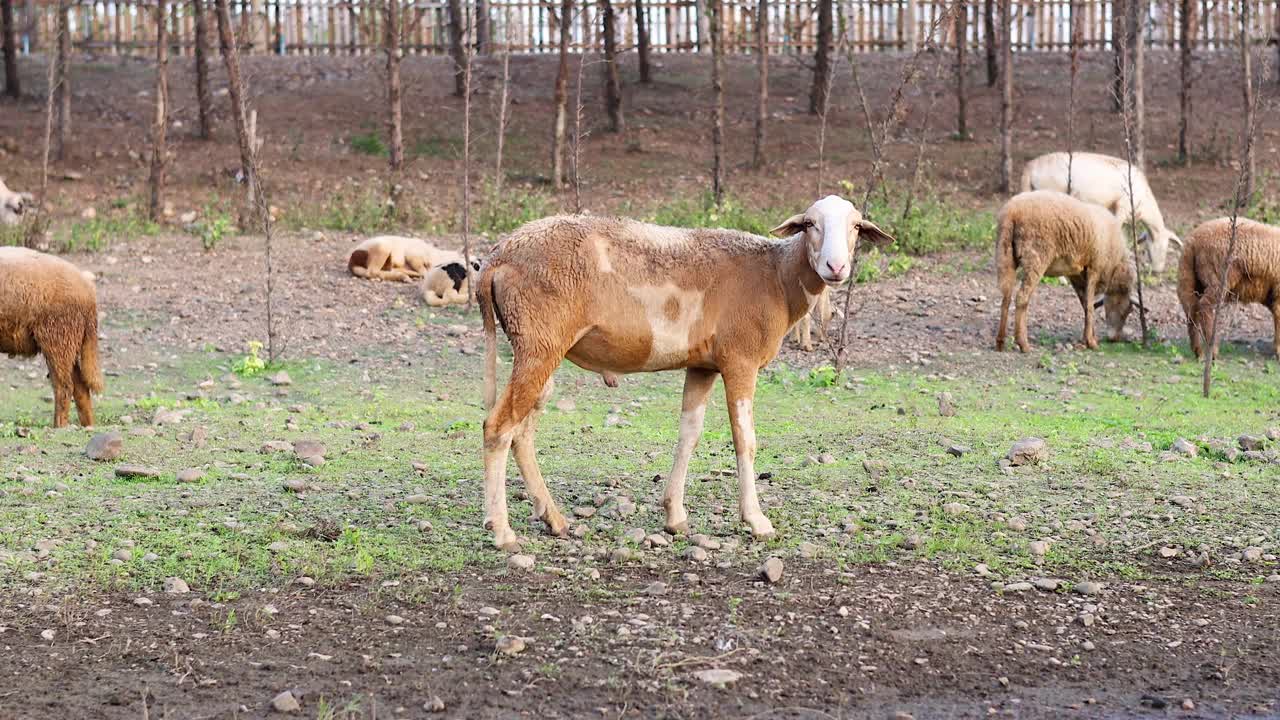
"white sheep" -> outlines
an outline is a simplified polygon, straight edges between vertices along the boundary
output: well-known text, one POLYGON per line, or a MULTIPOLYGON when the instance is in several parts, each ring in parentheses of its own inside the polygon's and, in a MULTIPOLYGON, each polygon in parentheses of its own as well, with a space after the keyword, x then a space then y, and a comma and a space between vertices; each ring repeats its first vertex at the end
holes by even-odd
POLYGON ((1136 280, 1135 270, 1125 250, 1123 228, 1118 218, 1101 207, 1055 191, 1033 191, 1016 195, 1001 208, 997 220, 996 261, 998 281, 1002 297, 1000 319, 995 344, 997 350, 1003 350, 1008 322, 1008 310, 1019 267, 1024 274, 1018 291, 1015 321, 1015 341, 1022 352, 1029 352, 1026 317, 1031 297, 1043 276, 1068 277, 1085 311, 1083 341, 1091 350, 1099 346, 1093 324, 1094 297, 1097 291, 1105 293, 1106 318, 1114 340, 1119 340, 1133 302, 1129 294, 1136 280))
POLYGON ((35 200, 30 193, 12 191, 7 187, 2 178, 0 178, 0 225, 15 225, 19 223, 26 210, 35 200))
POLYGON ((773 232, 785 240, 774 240, 737 231, 661 227, 627 220, 561 215, 526 224, 501 242, 485 262, 476 288, 486 336, 485 402, 490 411, 484 425, 485 520, 499 548, 519 547, 509 522, 506 501, 506 465, 512 447, 535 512, 553 534, 564 535, 568 525, 547 490, 535 458, 533 442, 537 418, 553 390, 552 376, 564 359, 603 376, 684 368, 685 380, 679 435, 673 467, 664 493, 665 527, 674 534, 688 531, 683 488, 690 459, 701 433, 707 398, 718 374, 723 376, 737 459, 740 514, 756 537, 770 537, 775 529, 761 510, 756 489, 753 402, 758 371, 776 355, 788 330, 809 311, 824 288, 847 281, 857 238, 893 242, 846 200, 830 195, 779 225, 773 232), (511 378, 499 400, 496 379, 496 323, 500 322, 514 350, 511 378))
POLYGON ((1204 352, 1202 333, 1206 339, 1211 334, 1215 317, 1214 309, 1219 301, 1262 304, 1272 312, 1274 325, 1273 346, 1276 356, 1280 358, 1280 228, 1242 218, 1237 221, 1236 244, 1224 287, 1222 271, 1230 240, 1230 218, 1223 217, 1205 222, 1194 229, 1187 239, 1180 263, 1178 294, 1187 321, 1190 346, 1199 358, 1204 352))
MULTIPOLYGON (((1105 207, 1124 223, 1128 222, 1131 214, 1128 162, 1120 158, 1094 153, 1077 152, 1072 154, 1071 165, 1070 194, 1080 200, 1105 207)), ((1133 215, 1147 226, 1149 233, 1142 238, 1151 269, 1157 273, 1163 272, 1167 263, 1167 254, 1171 243, 1181 246, 1181 241, 1165 224, 1163 217, 1145 176, 1141 170, 1135 167, 1132 173, 1133 195, 1133 215)), ((1021 191, 1052 190, 1065 193, 1068 187, 1068 152, 1054 152, 1037 157, 1025 165, 1021 180, 1021 191)))

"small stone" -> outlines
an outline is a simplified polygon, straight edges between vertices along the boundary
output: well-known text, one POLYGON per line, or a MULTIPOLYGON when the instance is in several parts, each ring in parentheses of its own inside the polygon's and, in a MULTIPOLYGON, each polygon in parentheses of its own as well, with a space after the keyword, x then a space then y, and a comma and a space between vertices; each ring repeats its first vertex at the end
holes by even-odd
POLYGON ((635 544, 640 544, 644 541, 646 534, 645 530, 642 528, 632 528, 623 533, 623 541, 635 544))
POLYGON ((1087 595, 1096 595, 1100 593, 1104 587, 1102 583, 1091 581, 1081 581, 1074 586, 1074 592, 1078 594, 1087 595))
POLYGON ((717 550, 721 548, 720 542, 704 534, 694 534, 689 540, 691 544, 706 550, 717 550))
POLYGON ((260 447, 260 453, 267 454, 282 452, 293 452, 293 445, 291 442, 279 440, 271 440, 263 443, 260 447))
POLYGON ((1183 495, 1176 496, 1169 497, 1169 502, 1179 507, 1186 508, 1194 507, 1195 503, 1195 498, 1183 495))
POLYGON ((1237 442, 1241 450, 1246 451, 1259 451, 1263 449, 1265 442, 1263 438, 1246 434, 1238 437, 1237 442))
POLYGON ((179 472, 176 478, 179 483, 194 483, 200 481, 204 476, 203 471, 198 468, 188 468, 179 472))
POLYGON ((1049 578, 1039 578, 1034 581, 1034 586, 1041 591, 1053 592, 1057 590, 1061 582, 1060 580, 1049 578))
POLYGON ((94 435, 87 444, 84 452, 89 459, 97 461, 113 461, 121 455, 123 448, 123 438, 119 432, 106 432, 94 435))
POLYGON ((573 509, 574 516, 584 519, 588 519, 594 516, 597 512, 597 508, 590 506, 578 506, 573 509))
POLYGON ((303 480, 295 478, 284 480, 283 487, 287 490, 296 493, 302 493, 306 491, 307 487, 307 483, 303 480))
POLYGON ((1009 529, 1017 532, 1021 532, 1026 530, 1028 526, 1026 519, 1020 516, 1016 516, 1009 519, 1006 524, 1009 529))
POLYGON ((387 624, 395 626, 402 625, 407 621, 403 617, 395 614, 388 614, 384 619, 387 624))
POLYGON ((276 695, 271 702, 272 708, 277 712, 284 714, 293 714, 301 711, 301 705, 292 692, 286 690, 276 695))
POLYGON ((811 542, 802 542, 798 548, 798 555, 803 558, 809 559, 816 558, 820 551, 819 546, 811 542))
POLYGON ((299 576, 294 582, 305 587, 312 587, 317 583, 314 579, 308 576, 299 576))
POLYGON ((1040 540, 1036 541, 1033 541, 1029 544, 1028 548, 1031 554, 1040 557, 1045 556, 1050 548, 1050 543, 1047 541, 1040 540))
POLYGON ((967 514, 970 509, 967 505, 957 502, 951 502, 943 505, 942 508, 945 513, 950 516, 958 516, 967 514))
POLYGON ((523 652, 526 648, 526 643, 524 639, 518 636, 512 635, 504 635, 496 641, 495 649, 499 652, 509 656, 513 656, 523 652))
POLYGON ((427 504, 430 500, 429 496, 422 494, 411 494, 404 499, 407 504, 427 504))
POLYGON ((1181 708, 1185 711, 1193 711, 1196 709, 1196 705, 1194 701, 1190 698, 1186 698, 1181 701, 1181 708))
POLYGON ((1276 441, 1280 441, 1280 426, 1269 428, 1266 433, 1266 437, 1270 440, 1276 441))
POLYGON ((446 709, 446 704, 438 695, 432 695, 424 705, 424 710, 431 713, 443 713, 446 709))
POLYGON ((873 478, 877 478, 887 472, 888 468, 887 463, 881 460, 864 459, 863 463, 863 467, 868 476, 873 478))
POLYGON ((612 562, 619 564, 629 562, 635 560, 637 556, 633 549, 626 547, 621 547, 613 550, 610 557, 612 562))
POLYGON ((782 560, 776 557, 770 557, 760 567, 758 573, 761 577, 771 584, 775 584, 781 580, 783 574, 784 568, 782 560))
POLYGON ((1003 585, 1002 590, 1005 592, 1025 592, 1030 590, 1034 587, 1031 583, 1023 581, 1024 582, 1016 582, 1003 585))
POLYGON ((293 381, 287 372, 282 370, 269 378, 270 383, 274 386, 287 386, 292 385, 293 381))
POLYGON ((670 543, 664 534, 651 534, 645 537, 645 542, 654 547, 667 547, 670 543))
POLYGON ((163 591, 168 594, 185 594, 190 592, 189 586, 183 579, 176 577, 169 577, 164 580, 163 585, 163 591))
POLYGON ((742 673, 728 669, 705 669, 694 673, 694 677, 705 684, 718 688, 723 689, 739 681, 742 677, 742 673))
POLYGON ((947 450, 947 453, 955 457, 961 457, 972 451, 968 446, 960 445, 950 445, 947 450))
POLYGON ((817 456, 817 460, 819 464, 834 464, 836 461, 835 457, 830 453, 823 453, 817 456))
POLYGON ((509 569, 516 570, 527 571, 533 569, 536 561, 534 556, 525 554, 513 554, 507 558, 507 565, 509 569))
POLYGON ((128 562, 132 560, 133 556, 131 550, 122 548, 114 552, 111 557, 122 562, 128 562))
POLYGON ((1010 464, 1014 466, 1037 464, 1049 458, 1049 450, 1047 444, 1042 438, 1028 437, 1014 443, 1006 456, 1010 464))
POLYGON ((956 415, 956 410, 952 396, 949 392, 942 392, 937 396, 938 404, 938 411, 940 416, 945 417, 952 417, 956 415))
POLYGON ((634 514, 637 510, 635 503, 626 498, 620 498, 615 506, 615 510, 618 517, 627 517, 634 514))
POLYGON ((144 607, 149 606, 153 604, 152 600, 146 597, 137 597, 133 602, 134 606, 144 607))
POLYGON ((189 410, 172 410, 159 407, 153 415, 152 426, 163 426, 180 424, 185 417, 189 412, 189 410))
POLYGON ((1179 438, 1171 445, 1171 451, 1175 453, 1189 457, 1197 457, 1199 449, 1198 446, 1185 438, 1179 438))
POLYGON ((324 445, 318 442, 309 440, 301 440, 293 443, 293 450, 298 458, 305 462, 313 458, 319 458, 322 464, 326 453, 326 449, 324 445))
POLYGON ((1168 546, 1164 546, 1159 549, 1158 553, 1161 558, 1169 559, 1178 556, 1181 551, 1177 548, 1168 546))
POLYGON ((704 548, 694 545, 688 547, 681 553, 681 557, 696 562, 705 562, 708 558, 708 553, 704 548))
POLYGON ((652 596, 665 595, 669 589, 665 582, 656 581, 645 587, 644 594, 652 596))
POLYGON ((287 542, 283 541, 276 541, 268 545, 267 548, 269 552, 278 554, 287 550, 289 546, 287 542))
POLYGON ((918 549, 924 545, 926 541, 922 535, 916 534, 912 534, 905 537, 902 541, 902 545, 905 549, 914 550, 918 549))
POLYGON ((49 642, 53 641, 56 636, 56 631, 52 629, 46 629, 40 632, 41 638, 49 642))
POLYGON ((1247 562, 1257 562, 1262 559, 1263 553, 1263 549, 1255 546, 1251 546, 1244 549, 1241 554, 1242 559, 1247 562))
POLYGON ((576 410, 576 402, 570 398, 559 398, 554 405, 558 411, 568 413, 576 410))

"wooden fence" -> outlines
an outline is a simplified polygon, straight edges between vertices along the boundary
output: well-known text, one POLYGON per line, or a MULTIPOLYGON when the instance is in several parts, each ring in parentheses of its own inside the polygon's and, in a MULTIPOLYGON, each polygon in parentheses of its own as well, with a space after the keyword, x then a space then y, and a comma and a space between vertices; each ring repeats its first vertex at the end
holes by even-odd
MULTIPOLYGON (((241 40, 250 53, 327 55, 377 53, 382 39, 381 8, 386 0, 229 0, 241 40)), ((955 47, 955 23, 943 21, 950 3, 946 0, 835 0, 837 34, 855 51, 910 50, 932 38, 943 47, 955 47)), ((1016 50, 1064 51, 1068 48, 1072 8, 1079 14, 1084 48, 1110 49, 1115 7, 1110 0, 1014 0, 1013 38, 1016 50)), ((74 3, 70 8, 73 45, 81 51, 115 54, 139 54, 154 48, 153 0, 105 0, 74 3)), ((544 53, 556 50, 557 29, 555 0, 489 0, 480 4, 489 20, 491 48, 523 53, 544 53)), ((702 51, 706 31, 702 0, 641 0, 655 53, 702 51)), ((812 53, 815 46, 817 0, 770 0, 769 9, 770 53, 812 53)), ((411 54, 439 54, 448 48, 446 0, 401 0, 404 4, 404 52, 411 54)), ((1216 49, 1234 44, 1238 35, 1238 0, 1193 0, 1192 26, 1197 48, 1216 49)), ((20 47, 26 52, 42 52, 53 38, 58 4, 49 0, 14 0, 20 47)), ((724 0, 727 50, 738 54, 755 50, 756 0, 724 0)), ((1179 0, 1151 0, 1143 31, 1151 47, 1176 48, 1179 0)), ((598 51, 601 44, 598 4, 578 0, 572 22, 572 46, 575 51, 598 51)), ((191 1, 172 5, 170 34, 175 52, 190 55, 195 42, 191 1)), ((1280 0, 1248 0, 1253 8, 1251 34, 1256 43, 1270 40, 1280 16, 1280 0)), ((614 0, 622 48, 635 46, 635 0, 614 0)), ((966 42, 975 49, 984 45, 984 0, 968 0, 966 42)), ((469 16, 476 11, 475 0, 463 3, 469 16)))

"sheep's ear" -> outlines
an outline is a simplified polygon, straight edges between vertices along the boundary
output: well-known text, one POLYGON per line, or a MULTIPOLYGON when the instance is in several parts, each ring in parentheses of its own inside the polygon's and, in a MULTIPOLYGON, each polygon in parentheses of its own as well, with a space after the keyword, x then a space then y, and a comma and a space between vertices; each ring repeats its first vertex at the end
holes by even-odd
POLYGON ((885 246, 890 245, 895 242, 894 238, 883 231, 870 221, 864 219, 858 222, 858 236, 861 241, 866 242, 874 246, 885 246))
POLYGON ((1170 235, 1169 240, 1172 245, 1174 245, 1180 249, 1184 247, 1183 241, 1179 237, 1175 235, 1170 235))
POLYGON ((795 214, 769 232, 776 237, 789 237, 804 231, 805 214, 795 214))

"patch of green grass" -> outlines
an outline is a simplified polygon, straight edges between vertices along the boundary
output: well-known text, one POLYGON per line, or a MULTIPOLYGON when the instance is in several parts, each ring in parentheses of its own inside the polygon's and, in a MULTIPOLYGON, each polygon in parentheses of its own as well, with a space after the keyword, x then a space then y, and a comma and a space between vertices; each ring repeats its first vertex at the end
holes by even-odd
POLYGON ((389 151, 380 134, 374 131, 370 131, 349 136, 347 145, 356 153, 371 156, 386 157, 389 151))
POLYGON ((508 233, 526 223, 549 215, 555 212, 554 199, 547 194, 522 188, 518 186, 505 186, 500 197, 495 194, 492 187, 485 193, 485 199, 476 216, 476 228, 479 232, 497 235, 508 233))
POLYGON ((389 230, 396 224, 388 211, 386 197, 373 191, 366 191, 361 193, 337 194, 326 204, 317 208, 296 207, 289 210, 283 219, 283 224, 290 228, 316 228, 335 231, 374 234, 389 230))
POLYGON ((442 159, 451 159, 461 156, 461 140, 436 136, 416 137, 409 146, 408 155, 412 158, 424 157, 442 159))
POLYGON ((200 240, 203 248, 207 251, 213 251, 227 235, 235 231, 236 224, 233 218, 225 211, 212 205, 206 207, 202 218, 192 225, 191 229, 200 240))
POLYGON ((652 223, 677 227, 696 228, 729 228, 767 236, 780 220, 789 217, 792 213, 750 207, 731 197, 726 199, 718 209, 711 196, 707 195, 697 200, 681 199, 659 207, 652 214, 649 219, 652 223))
POLYGON ((909 211, 905 209, 904 193, 887 192, 890 202, 886 203, 882 194, 874 196, 865 214, 896 239, 892 250, 912 255, 922 255, 943 251, 980 249, 992 246, 994 242, 995 218, 991 212, 966 208, 931 195, 917 196, 909 211))
POLYGON ((135 207, 126 206, 121 208, 105 212, 93 219, 76 221, 64 231, 55 236, 61 252, 98 252, 106 249, 112 241, 119 239, 130 239, 158 234, 161 229, 160 225, 151 221, 135 207))

